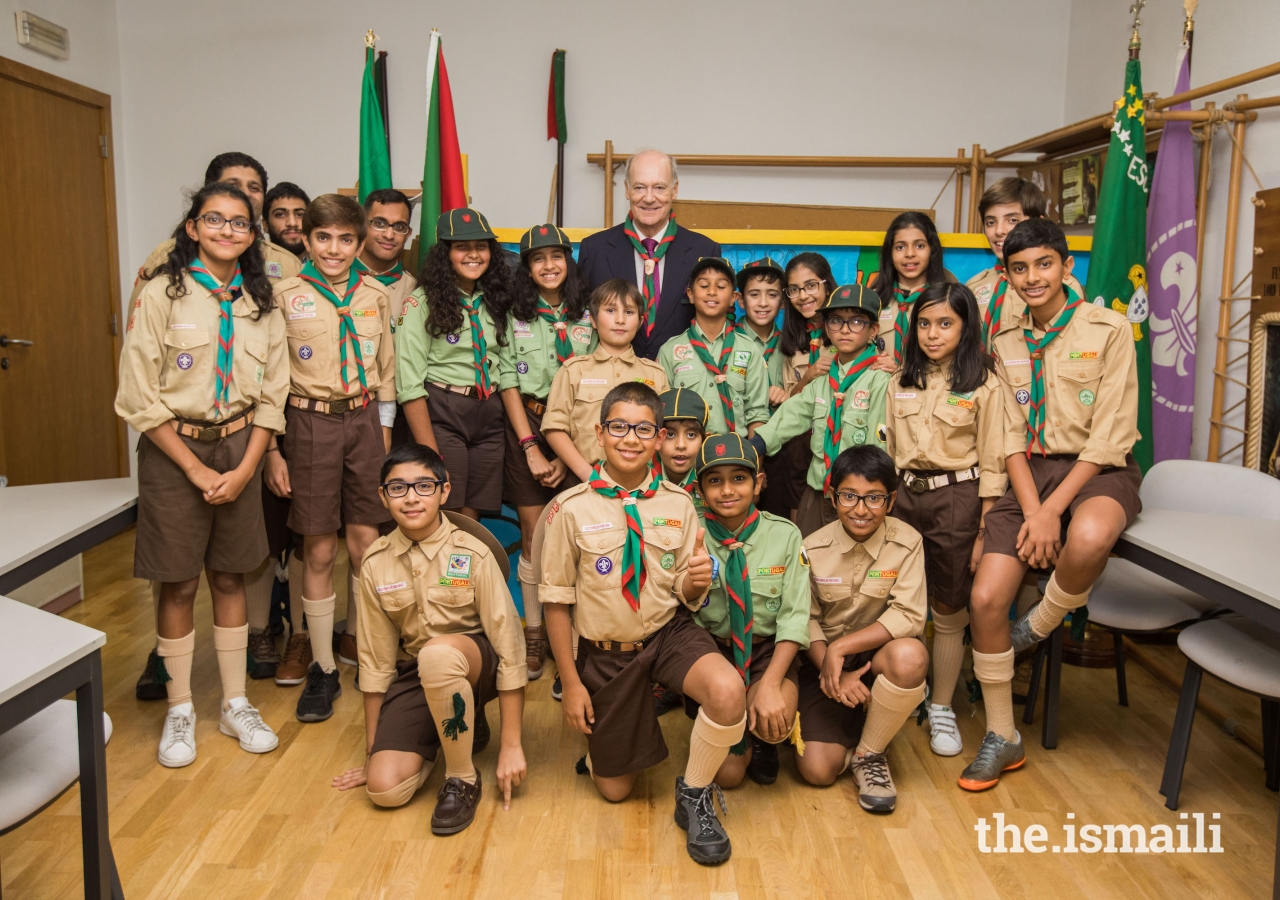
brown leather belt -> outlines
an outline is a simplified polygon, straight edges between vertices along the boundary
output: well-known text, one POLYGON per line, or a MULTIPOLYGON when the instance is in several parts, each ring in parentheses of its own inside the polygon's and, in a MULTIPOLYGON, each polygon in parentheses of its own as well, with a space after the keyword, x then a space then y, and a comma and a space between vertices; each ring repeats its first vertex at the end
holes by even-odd
POLYGON ((177 419, 173 420, 175 429, 179 435, 201 442, 211 442, 226 438, 250 426, 255 419, 255 407, 251 406, 234 417, 221 423, 216 424, 197 421, 177 419))
POLYGON ((439 389, 448 392, 465 396, 476 396, 476 388, 474 385, 464 386, 432 382, 426 382, 427 386, 439 389))
POLYGON ((362 408, 364 404, 360 397, 355 397, 331 401, 316 400, 295 395, 290 395, 287 402, 289 406, 308 411, 312 411, 328 415, 342 414, 362 408))
POLYGON ((644 640, 633 642, 623 642, 607 640, 599 641, 584 639, 600 650, 609 651, 616 650, 624 653, 635 652, 642 650, 645 644, 644 640))
POLYGON ((979 466, 973 466, 966 470, 955 472, 947 472, 933 476, 919 476, 908 470, 902 470, 902 478, 906 487, 914 494, 921 494, 953 484, 979 479, 979 466))
POLYGON ((525 408, 536 415, 541 416, 545 413, 547 407, 545 403, 534 398, 530 395, 522 395, 522 402, 525 408))

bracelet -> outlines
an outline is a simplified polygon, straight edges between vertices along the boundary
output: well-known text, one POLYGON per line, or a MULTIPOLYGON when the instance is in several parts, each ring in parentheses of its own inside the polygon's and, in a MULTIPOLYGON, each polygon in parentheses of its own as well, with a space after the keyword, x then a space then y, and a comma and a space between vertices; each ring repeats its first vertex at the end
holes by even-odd
POLYGON ((977 534, 978 537, 984 537, 987 532, 984 526, 978 529, 977 534))
POLYGON ((538 445, 538 437, 531 435, 521 439, 517 442, 522 450, 527 450, 529 447, 538 445))
POLYGON ((273 447, 267 447, 267 453, 274 452, 280 453, 280 448, 277 446, 273 447))

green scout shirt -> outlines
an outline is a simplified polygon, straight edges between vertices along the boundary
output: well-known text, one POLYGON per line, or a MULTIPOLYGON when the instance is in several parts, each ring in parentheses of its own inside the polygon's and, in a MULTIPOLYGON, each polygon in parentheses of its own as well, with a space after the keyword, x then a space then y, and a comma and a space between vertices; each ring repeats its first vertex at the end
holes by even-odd
MULTIPOLYGON (((735 336, 734 349, 729 359, 726 376, 738 432, 745 434, 750 424, 767 422, 769 418, 768 395, 769 380, 763 362, 763 355, 758 347, 735 336)), ((708 410, 706 433, 726 433, 730 430, 727 425, 714 379, 689 342, 688 331, 669 339, 662 347, 657 358, 672 388, 684 388, 692 390, 705 400, 708 410)), ((694 321, 689 327, 702 336, 713 359, 718 360, 724 335, 711 342, 694 321)))
MULTIPOLYGON (((787 441, 812 429, 810 448, 813 457, 807 472, 807 485, 821 492, 826 472, 823 463, 823 447, 828 411, 833 395, 826 377, 810 382, 801 393, 790 398, 779 407, 771 421, 757 430, 757 436, 765 440, 768 455, 777 454, 787 441)), ((892 373, 867 368, 848 391, 842 406, 843 422, 839 452, 854 446, 873 443, 885 449, 887 436, 885 408, 886 392, 892 373)), ((849 365, 837 363, 833 365, 837 379, 848 370, 849 365)))
MULTIPOLYGON (((509 358, 505 367, 505 377, 498 389, 518 388, 520 393, 544 402, 548 396, 554 376, 560 367, 555 348, 555 327, 540 316, 536 316, 530 321, 510 319, 511 334, 508 347, 503 350, 509 358)), ((580 320, 568 326, 567 331, 575 356, 589 355, 596 347, 598 338, 588 315, 585 311, 580 320)))
MULTIPOLYGON (((766 341, 760 339, 754 330, 745 322, 737 327, 739 335, 736 339, 736 345, 746 349, 751 349, 759 354, 761 359, 765 358, 766 341)), ((786 360, 780 349, 780 344, 766 362, 766 372, 768 380, 768 387, 785 387, 783 380, 784 367, 786 360)))
MULTIPOLYGON (((760 510, 761 520, 754 533, 744 544, 748 565, 755 633, 764 636, 773 636, 780 641, 795 641, 802 649, 809 646, 810 591, 808 566, 802 556, 802 539, 799 529, 788 520, 760 510)), ((722 640, 732 639, 727 592, 724 587, 723 574, 729 551, 708 537, 706 544, 708 552, 719 561, 720 568, 701 607, 693 614, 698 624, 722 640)))
POLYGON ((701 496, 695 470, 691 469, 680 482, 667 476, 664 469, 664 478, 682 488, 688 493, 700 520, 704 517, 706 508, 705 504, 701 496))
MULTIPOLYGON (((428 312, 424 289, 420 287, 405 299, 403 314, 397 318, 394 336, 397 400, 401 404, 427 396, 426 383, 431 382, 461 386, 475 385, 476 373, 467 314, 464 309, 461 332, 436 338, 427 330, 428 312)), ((488 349, 490 383, 496 393, 509 377, 507 373, 510 347, 499 347, 497 339, 497 328, 486 307, 481 305, 479 314, 488 349)), ((466 298, 473 301, 481 296, 478 292, 466 298)))

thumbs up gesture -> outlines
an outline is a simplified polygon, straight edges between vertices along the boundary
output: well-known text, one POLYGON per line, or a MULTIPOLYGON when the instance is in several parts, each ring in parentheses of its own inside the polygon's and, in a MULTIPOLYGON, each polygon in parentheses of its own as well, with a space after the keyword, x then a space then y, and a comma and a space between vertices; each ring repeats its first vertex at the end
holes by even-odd
POLYGON ((711 585, 712 579, 712 560, 705 546, 705 529, 699 528, 697 532, 683 588, 683 592, 687 600, 692 601, 701 597, 711 585))

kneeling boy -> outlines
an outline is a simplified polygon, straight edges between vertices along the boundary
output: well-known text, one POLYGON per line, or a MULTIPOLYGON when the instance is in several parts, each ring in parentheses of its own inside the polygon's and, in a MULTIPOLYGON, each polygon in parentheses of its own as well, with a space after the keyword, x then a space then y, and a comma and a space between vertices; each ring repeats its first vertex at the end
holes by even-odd
POLYGON ((521 741, 521 722, 527 676, 522 627, 496 555, 484 540, 459 528, 440 513, 450 491, 445 465, 435 450, 413 443, 392 449, 382 467, 380 496, 398 526, 367 549, 360 574, 361 619, 357 640, 367 733, 367 763, 334 779, 333 785, 344 791, 363 784, 376 806, 402 807, 426 781, 442 747, 447 770, 430 823, 434 834, 461 832, 472 822, 481 793, 481 780, 471 758, 489 739, 482 709, 497 695, 501 712, 501 744, 495 776, 508 809, 511 791, 527 776, 521 741), (401 643, 407 660, 397 653, 401 643))
POLYGON ((563 684, 563 708, 568 722, 588 737, 587 767, 603 797, 616 802, 627 798, 640 771, 661 762, 668 754, 653 706, 651 684, 656 681, 703 706, 692 730, 686 774, 676 779, 675 823, 687 830, 687 851, 700 864, 719 864, 730 858, 731 843, 716 815, 713 797, 720 791, 713 781, 730 748, 741 740, 746 725, 743 680, 718 651, 714 639, 695 624, 688 608, 697 608, 711 583, 712 564, 688 494, 661 477, 654 458, 662 438, 663 405, 652 388, 633 382, 614 387, 604 399, 596 434, 606 459, 593 467, 586 482, 561 494, 546 526, 540 592, 549 638, 563 684), (576 662, 571 647, 571 620, 581 638, 576 662))
POLYGON ((800 728, 806 751, 796 759, 800 775, 813 784, 828 785, 851 766, 862 808, 870 812, 890 813, 896 805, 896 792, 884 750, 925 695, 928 653, 922 640, 927 608, 922 535, 904 522, 888 515, 895 499, 896 472, 891 458, 880 448, 864 446, 847 449, 836 458, 831 475, 837 521, 810 535, 803 543, 810 561, 812 604, 808 657, 800 672, 800 728))

